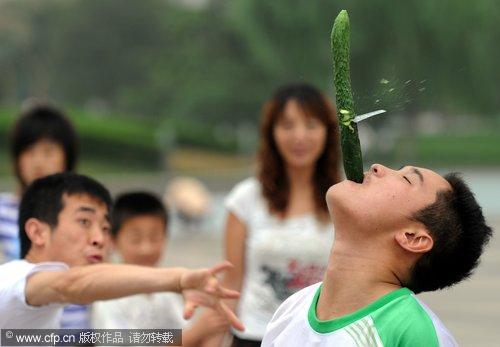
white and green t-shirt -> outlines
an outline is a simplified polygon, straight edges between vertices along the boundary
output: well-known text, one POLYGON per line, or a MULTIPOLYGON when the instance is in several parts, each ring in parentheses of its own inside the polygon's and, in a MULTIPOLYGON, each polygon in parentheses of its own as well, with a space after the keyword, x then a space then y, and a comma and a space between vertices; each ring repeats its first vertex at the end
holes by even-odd
POLYGON ((277 310, 268 326, 262 343, 262 347, 300 347, 309 346, 313 347, 332 346, 349 347, 382 346, 397 347, 401 346, 422 347, 432 347, 436 346, 447 347, 458 345, 450 333, 432 311, 426 306, 408 288, 402 288, 387 294, 365 307, 351 314, 336 319, 324 321, 318 319, 316 313, 317 304, 322 285, 318 283, 302 290, 289 297, 277 310))

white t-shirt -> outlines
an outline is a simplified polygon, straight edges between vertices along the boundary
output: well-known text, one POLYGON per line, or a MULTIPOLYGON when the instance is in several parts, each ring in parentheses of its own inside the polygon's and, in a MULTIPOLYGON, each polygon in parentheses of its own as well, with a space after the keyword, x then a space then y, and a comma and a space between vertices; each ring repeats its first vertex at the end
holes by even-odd
POLYGON ((407 288, 401 288, 385 295, 370 304, 351 314, 330 320, 319 320, 316 314, 318 300, 322 287, 320 282, 302 290, 292 296, 283 303, 276 312, 268 326, 261 347, 325 347, 329 346, 348 347, 418 347, 454 347, 458 345, 453 337, 443 324, 430 309, 426 306, 407 288))
POLYGON ((151 294, 142 294, 106 301, 100 301, 93 304, 92 313, 92 327, 98 329, 181 329, 186 326, 186 321, 182 318, 183 312, 183 306, 181 296, 175 293, 155 293, 151 294))
POLYGON ((27 262, 26 260, 16 260, 0 265, 0 328, 4 329, 7 328, 17 329, 24 328, 41 328, 54 329, 59 328, 62 313, 64 305, 56 303, 43 306, 31 306, 26 303, 25 295, 26 279, 35 273, 42 271, 53 271, 68 270, 68 266, 64 263, 52 262, 47 262, 35 264, 27 262))
POLYGON ((249 178, 235 186, 226 199, 225 203, 227 210, 231 212, 245 225, 247 234, 245 254, 245 271, 238 308, 238 315, 246 328, 244 332, 233 332, 240 338, 252 340, 259 340, 263 338, 266 326, 271 319, 274 312, 287 297, 301 289, 322 280, 333 241, 333 225, 329 223, 320 223, 313 214, 303 215, 286 219, 282 219, 270 214, 267 203, 261 194, 261 186, 257 179, 249 178))

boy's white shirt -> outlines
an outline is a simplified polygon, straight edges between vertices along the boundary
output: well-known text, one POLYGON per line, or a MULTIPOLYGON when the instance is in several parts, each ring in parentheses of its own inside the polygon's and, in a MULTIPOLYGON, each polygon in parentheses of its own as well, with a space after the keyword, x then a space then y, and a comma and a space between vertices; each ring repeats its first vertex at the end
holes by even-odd
POLYGON ((92 311, 92 326, 96 329, 153 329, 157 328, 168 329, 183 329, 186 325, 186 321, 182 318, 183 314, 183 307, 181 295, 174 293, 154 293, 152 294, 142 294, 106 301, 100 301, 93 304, 92 311))
MULTIPOLYGON (((92 304, 91 321, 92 328, 97 329, 145 329, 149 328, 154 329, 181 329, 186 327, 188 321, 183 319, 183 300, 180 294, 168 292, 160 292, 162 293, 141 294, 110 300, 102 301, 98 301, 92 304)), ((110 259, 112 263, 122 264, 126 262, 118 251, 112 253, 110 259)))
POLYGON ((68 270, 69 268, 66 264, 58 262, 44 262, 35 264, 24 260, 14 260, 0 266, 0 329, 11 328, 11 329, 22 328, 38 328, 55 329, 59 328, 64 305, 57 303, 41 306, 32 306, 27 303, 25 294, 26 282, 29 277, 37 272, 46 271, 55 271, 68 270))

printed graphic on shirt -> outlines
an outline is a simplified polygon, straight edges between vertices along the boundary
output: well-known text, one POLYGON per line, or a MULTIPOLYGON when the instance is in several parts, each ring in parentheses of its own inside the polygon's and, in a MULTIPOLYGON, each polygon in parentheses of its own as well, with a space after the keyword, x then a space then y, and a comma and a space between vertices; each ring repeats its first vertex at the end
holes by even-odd
POLYGON ((293 258, 287 265, 286 273, 280 269, 265 265, 261 266, 261 270, 265 276, 265 284, 269 285, 272 289, 275 297, 280 301, 283 301, 291 295, 301 289, 316 283, 321 280, 325 270, 325 266, 320 266, 313 264, 301 265, 299 261, 293 258))

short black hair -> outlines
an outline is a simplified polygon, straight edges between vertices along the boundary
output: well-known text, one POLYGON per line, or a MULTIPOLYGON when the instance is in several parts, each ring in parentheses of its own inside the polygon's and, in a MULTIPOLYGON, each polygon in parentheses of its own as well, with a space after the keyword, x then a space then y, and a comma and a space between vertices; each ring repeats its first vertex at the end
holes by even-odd
POLYGON ((58 173, 35 180, 27 189, 23 195, 20 205, 18 222, 21 245, 21 258, 25 258, 31 247, 31 241, 25 231, 25 225, 28 219, 35 218, 50 225, 51 229, 57 227, 59 214, 64 208, 63 201, 63 197, 81 194, 87 195, 100 201, 107 206, 109 214, 111 214, 112 200, 109 191, 101 184, 95 180, 86 176, 73 173, 58 173))
POLYGON ((20 156, 24 151, 37 142, 44 139, 52 140, 61 146, 65 155, 65 171, 74 171, 76 164, 78 155, 77 151, 78 143, 78 139, 75 131, 71 123, 60 109, 46 103, 39 103, 21 112, 19 119, 15 122, 10 135, 10 144, 11 154, 15 167, 15 172, 18 179, 25 189, 27 182, 23 182, 19 170, 18 160, 20 156))
POLYGON ((450 173, 443 177, 451 184, 452 190, 438 192, 436 202, 420 210, 412 218, 423 224, 431 234, 434 244, 431 250, 420 257, 411 271, 409 280, 406 286, 416 293, 441 289, 451 286, 469 277, 478 265, 480 257, 486 244, 488 243, 493 231, 486 223, 481 209, 469 187, 457 173, 450 173))
POLYGON ((129 192, 121 194, 116 198, 112 216, 112 233, 114 237, 116 237, 124 223, 129 219, 137 216, 148 215, 159 217, 163 220, 165 227, 165 232, 167 232, 168 217, 168 213, 166 208, 158 197, 152 193, 141 191, 129 192))

